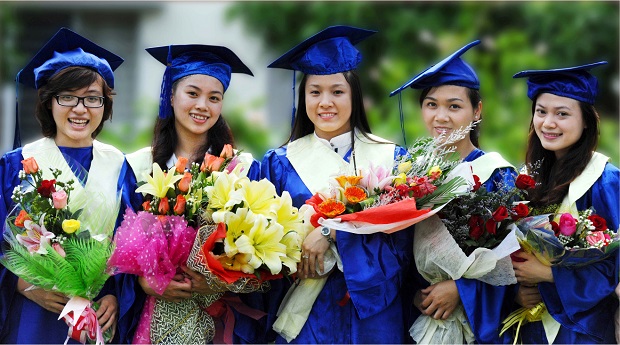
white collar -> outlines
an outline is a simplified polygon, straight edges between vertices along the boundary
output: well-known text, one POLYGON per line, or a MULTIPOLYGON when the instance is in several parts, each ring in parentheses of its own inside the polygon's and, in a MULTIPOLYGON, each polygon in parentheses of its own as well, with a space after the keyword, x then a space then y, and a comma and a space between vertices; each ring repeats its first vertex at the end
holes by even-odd
POLYGON ((328 140, 321 138, 314 132, 315 138, 324 145, 337 153, 342 157, 346 154, 351 147, 351 131, 346 132, 335 137, 328 141, 328 140))
POLYGON ((175 167, 176 163, 177 163, 178 159, 174 153, 172 155, 166 163, 166 168, 167 166, 168 170, 171 170, 172 167, 175 167))

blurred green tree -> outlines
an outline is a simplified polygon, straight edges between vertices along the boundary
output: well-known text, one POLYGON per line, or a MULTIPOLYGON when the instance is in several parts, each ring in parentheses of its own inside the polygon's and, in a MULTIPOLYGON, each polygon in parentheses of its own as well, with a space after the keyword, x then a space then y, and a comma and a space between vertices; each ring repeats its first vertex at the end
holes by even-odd
MULTIPOLYGON (((610 64, 593 72, 599 78, 600 92, 596 106, 602 118, 600 149, 618 165, 618 126, 619 2, 414 2, 240 2, 233 6, 228 13, 230 19, 243 21, 250 35, 257 35, 271 51, 284 52, 304 39, 330 25, 343 24, 379 30, 379 34, 359 45, 365 59, 359 69, 364 88, 372 130, 402 144, 397 98, 388 98, 389 93, 420 72, 470 41, 481 38, 482 44, 467 53, 464 59, 475 68, 480 79, 484 106, 481 142, 483 149, 498 151, 517 166, 523 162, 526 142, 531 114, 531 101, 527 98, 525 80, 512 80, 512 74, 525 69, 538 69, 569 66, 607 59, 610 64)), ((409 142, 427 133, 419 119, 418 91, 408 90, 402 94, 406 136, 409 142)))

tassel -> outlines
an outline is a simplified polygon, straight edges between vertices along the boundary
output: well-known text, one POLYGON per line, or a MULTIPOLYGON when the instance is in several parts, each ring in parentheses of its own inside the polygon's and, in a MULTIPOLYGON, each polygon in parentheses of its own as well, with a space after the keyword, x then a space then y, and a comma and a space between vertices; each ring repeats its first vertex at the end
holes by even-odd
POLYGON ((172 60, 172 55, 171 51, 173 46, 169 46, 168 50, 167 65, 164 74, 161 86, 160 96, 159 119, 165 119, 172 115, 171 112, 171 94, 172 80, 171 82, 172 74, 172 70, 171 66, 172 60))
POLYGON ((405 131, 404 124, 404 115, 402 107, 402 92, 399 92, 398 94, 399 110, 400 122, 402 135, 403 137, 404 147, 407 147, 405 131))
POLYGON ((15 126, 14 138, 13 149, 15 149, 22 146, 21 145, 20 125, 19 116, 19 79, 21 72, 21 70, 17 75, 15 82, 16 82, 15 90, 15 101, 16 105, 15 112, 15 122, 14 126, 15 126))
POLYGON ((296 73, 297 72, 293 71, 293 82, 292 86, 293 96, 292 117, 291 122, 291 129, 293 128, 295 120, 296 108, 295 104, 296 92, 296 73))

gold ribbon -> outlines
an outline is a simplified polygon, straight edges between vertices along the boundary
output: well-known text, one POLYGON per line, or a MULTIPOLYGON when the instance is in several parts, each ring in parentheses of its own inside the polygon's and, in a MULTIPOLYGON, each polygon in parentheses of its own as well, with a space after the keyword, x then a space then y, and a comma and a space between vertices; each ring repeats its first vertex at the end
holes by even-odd
POLYGON ((543 302, 539 302, 537 305, 532 308, 527 308, 523 307, 516 310, 510 314, 507 318, 502 321, 503 326, 500 332, 500 336, 507 330, 517 324, 517 328, 515 334, 513 345, 517 343, 521 326, 524 323, 542 321, 543 319, 543 314, 548 313, 547 309, 543 302))

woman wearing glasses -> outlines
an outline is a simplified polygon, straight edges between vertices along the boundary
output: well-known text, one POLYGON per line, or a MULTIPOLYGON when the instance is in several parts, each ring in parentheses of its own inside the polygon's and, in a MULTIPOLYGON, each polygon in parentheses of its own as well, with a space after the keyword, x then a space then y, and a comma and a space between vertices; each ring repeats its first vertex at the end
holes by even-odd
MULTIPOLYGON (((35 115, 41 126, 43 138, 6 153, 0 160, 0 219, 3 223, 15 205, 11 198, 14 188, 21 184, 19 177, 23 160, 32 157, 38 162, 40 170, 45 174, 53 167, 63 172, 59 179, 65 182, 72 178, 82 184, 84 194, 96 193, 101 202, 115 202, 124 180, 126 168, 123 154, 114 147, 98 142, 95 138, 102 130, 104 122, 112 117, 114 77, 113 72, 124 60, 68 29, 62 27, 18 74, 17 80, 21 83, 39 90, 35 115), (84 172, 89 172, 86 179, 84 172)), ((63 343, 67 337, 67 323, 58 317, 70 298, 61 293, 37 288, 0 265, 0 343, 63 343)), ((111 328, 114 334, 119 317, 119 304, 114 293, 114 279, 109 279, 96 300, 101 306, 95 313, 104 332, 111 328)), ((97 213, 116 212, 113 208, 99 207, 97 213)), ((16 135, 15 147, 19 147, 19 136, 16 135)), ((109 214, 114 218, 118 214, 109 214)))

